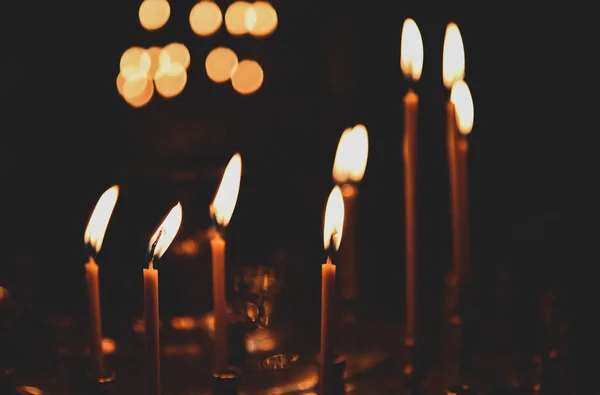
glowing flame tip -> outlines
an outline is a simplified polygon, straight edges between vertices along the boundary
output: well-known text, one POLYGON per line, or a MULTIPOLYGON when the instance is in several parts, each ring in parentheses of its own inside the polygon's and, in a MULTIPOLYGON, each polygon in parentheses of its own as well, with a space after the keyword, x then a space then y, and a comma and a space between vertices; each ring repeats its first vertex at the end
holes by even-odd
POLYGON ((117 201, 119 193, 119 185, 114 185, 105 191, 100 197, 88 222, 84 235, 84 240, 85 244, 93 248, 96 253, 100 251, 108 224, 117 201))
POLYGON ((444 42, 443 51, 443 65, 442 70, 444 86, 450 90, 455 81, 459 81, 464 79, 465 69, 465 58, 464 47, 460 31, 458 27, 455 23, 452 22, 447 25, 444 42))
POLYGON ((455 106, 456 120, 459 132, 464 135, 468 134, 472 131, 474 120, 474 108, 472 96, 469 88, 466 82, 462 81, 457 81, 452 86, 450 99, 455 106))
POLYGON ((326 251, 330 249, 332 240, 334 244, 333 247, 337 251, 341 243, 343 233, 344 215, 344 203, 342 193, 339 186, 335 186, 330 194, 326 205, 323 235, 324 248, 326 251))
POLYGON ((182 220, 182 207, 179 201, 170 211, 156 231, 150 240, 148 250, 151 255, 150 259, 159 259, 167 250, 178 233, 182 220))
POLYGON ((210 212, 219 226, 223 227, 227 226, 233 214, 236 205, 239 192, 242 168, 242 161, 240 153, 236 153, 230 160, 226 168, 212 204, 210 206, 210 212))
POLYGON ((420 79, 423 66, 423 59, 424 55, 422 37, 416 22, 412 18, 407 18, 404 22, 402 30, 401 41, 401 47, 400 62, 402 71, 405 77, 417 81, 420 79))
POLYGON ((368 135, 366 127, 362 124, 358 124, 351 129, 349 128, 345 130, 340 138, 337 149, 332 173, 334 181, 341 184, 349 182, 360 182, 363 178, 367 163, 369 147, 368 135))

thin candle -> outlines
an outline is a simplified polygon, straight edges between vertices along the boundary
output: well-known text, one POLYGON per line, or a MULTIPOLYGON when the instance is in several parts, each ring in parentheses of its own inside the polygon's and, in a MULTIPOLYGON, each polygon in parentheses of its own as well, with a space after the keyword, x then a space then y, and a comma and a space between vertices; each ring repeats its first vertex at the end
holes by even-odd
POLYGON ((332 172, 334 182, 341 187, 345 207, 344 236, 345 240, 344 244, 340 249, 340 294, 344 300, 349 301, 356 299, 358 292, 358 267, 357 262, 358 258, 355 234, 356 226, 356 203, 359 190, 358 186, 364 175, 368 157, 369 145, 367 129, 364 125, 360 124, 348 129, 343 132, 338 144, 332 172))
MULTIPOLYGON (((448 302, 449 313, 454 311, 457 300, 458 290, 462 275, 462 267, 465 256, 463 234, 464 213, 462 211, 459 181, 459 168, 457 152, 457 131, 454 105, 449 97, 446 105, 447 127, 447 142, 449 170, 452 234, 452 273, 450 278, 451 292, 448 302)), ((459 29, 455 23, 448 23, 446 30, 443 49, 443 61, 442 74, 444 86, 450 91, 454 83, 464 79, 465 69, 465 58, 463 42, 459 29)))
POLYGON ((154 266, 157 261, 162 257, 174 239, 180 227, 182 219, 182 207, 179 202, 172 209, 155 232, 150 240, 148 248, 148 268, 143 269, 144 289, 144 311, 146 366, 146 377, 147 381, 146 386, 146 395, 160 395, 161 391, 160 358, 160 352, 159 329, 160 325, 159 312, 159 276, 158 271, 154 266))
MULTIPOLYGON (((405 193, 405 226, 406 274, 406 320, 405 339, 407 343, 413 343, 416 329, 416 266, 417 258, 416 189, 417 122, 419 98, 411 86, 404 97, 404 133, 403 146, 405 193)), ((421 34, 416 23, 408 17, 403 24, 401 43, 401 56, 400 60, 402 72, 413 86, 420 78, 423 66, 423 46, 421 34)))
POLYGON ((468 155, 469 143, 467 137, 472 131, 474 120, 474 109, 472 97, 470 90, 466 82, 462 81, 458 81, 454 83, 451 92, 451 102, 454 104, 456 124, 458 132, 456 140, 456 149, 457 179, 460 216, 461 220, 460 223, 461 259, 460 282, 468 281, 470 277, 470 248, 469 225, 469 215, 468 172, 468 155))
POLYGON ((90 334, 90 354, 92 363, 94 378, 101 379, 105 377, 104 357, 102 349, 102 333, 100 299, 99 284, 99 269, 95 257, 101 249, 106 230, 111 216, 117 201, 119 193, 119 188, 116 184, 103 193, 98 201, 94 210, 88 222, 84 235, 84 241, 88 255, 88 260, 85 266, 85 276, 88 295, 90 334))
POLYGON ((323 235, 324 248, 327 254, 326 262, 322 265, 321 318, 320 361, 320 395, 332 395, 335 389, 334 368, 335 351, 334 344, 335 294, 336 267, 333 263, 330 254, 339 250, 343 232, 344 222, 344 202, 341 190, 339 186, 335 186, 330 194, 326 205, 323 235))
POLYGON ((242 161, 239 152, 231 158, 226 168, 220 184, 210 208, 210 213, 215 223, 215 229, 210 240, 212 256, 213 302, 215 351, 214 358, 214 372, 223 374, 229 370, 228 355, 227 332, 228 317, 227 313, 225 257, 226 243, 223 234, 233 214, 238 197, 241 179, 242 161))

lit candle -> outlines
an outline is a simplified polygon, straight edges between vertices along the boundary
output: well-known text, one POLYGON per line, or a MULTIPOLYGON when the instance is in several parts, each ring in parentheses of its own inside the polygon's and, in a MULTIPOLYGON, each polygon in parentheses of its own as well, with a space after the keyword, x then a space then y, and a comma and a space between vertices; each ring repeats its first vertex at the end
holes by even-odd
POLYGON ((359 124, 344 131, 339 141, 333 167, 333 179, 335 183, 341 186, 345 209, 344 234, 345 242, 340 251, 340 294, 344 300, 354 300, 358 292, 358 286, 357 281, 358 275, 355 233, 356 201, 358 193, 358 184, 364 176, 368 157, 368 134, 364 125, 359 124))
POLYGON ((159 395, 161 391, 160 364, 159 319, 159 283, 158 270, 154 268, 155 262, 162 257, 174 239, 180 227, 182 219, 182 207, 178 202, 171 210, 162 223, 155 232, 150 241, 148 249, 148 268, 143 270, 144 286, 144 312, 145 338, 147 390, 146 394, 151 395, 159 395))
MULTIPOLYGON (((452 230, 452 253, 453 269, 450 281, 452 291, 449 302, 450 311, 455 309, 459 284, 462 280, 461 267, 465 258, 465 252, 463 248, 463 235, 462 231, 464 219, 464 214, 461 209, 461 198, 459 194, 460 187, 459 183, 457 153, 457 136, 455 110, 454 105, 449 97, 446 105, 447 125, 447 143, 449 167, 450 195, 452 230)), ((443 69, 442 75, 444 85, 449 91, 455 82, 464 80, 465 70, 465 56, 463 43, 460 32, 456 24, 450 22, 446 29, 443 51, 443 69)))
MULTIPOLYGON (((405 340, 410 343, 414 342, 416 323, 416 251, 417 247, 416 232, 416 165, 417 143, 417 119, 419 98, 411 87, 404 97, 405 112, 404 117, 404 129, 403 152, 405 172, 405 225, 406 273, 406 325, 405 340)), ((423 46, 421 34, 414 20, 409 18, 404 21, 401 39, 401 56, 400 61, 402 71, 405 77, 413 84, 419 80, 422 72, 423 64, 423 46)))
POLYGON ((119 192, 119 188, 116 184, 104 192, 98 201, 94 210, 88 222, 84 236, 84 240, 88 254, 88 261, 85 265, 85 275, 87 287, 89 308, 90 336, 90 353, 92 361, 94 378, 102 379, 105 375, 102 346, 102 339, 101 316, 99 289, 99 269, 96 263, 95 256, 101 249, 105 233, 111 216, 117 201, 119 192))
POLYGON ((469 198, 468 193, 468 168, 467 164, 469 143, 466 136, 472 131, 474 120, 474 109, 472 97, 467 83, 461 80, 454 83, 452 87, 450 100, 453 104, 455 109, 455 116, 458 133, 456 139, 456 154, 457 180, 460 218, 461 262, 461 274, 460 281, 468 281, 470 276, 469 212, 468 205, 469 198))
POLYGON ((333 333, 335 313, 335 289, 336 267, 332 262, 331 257, 331 252, 335 252, 339 249, 343 233, 344 219, 344 203, 341 190, 339 186, 335 186, 329 196, 326 207, 323 234, 324 248, 327 253, 327 257, 326 261, 322 266, 322 292, 321 315, 321 328, 320 351, 321 360, 320 381, 321 390, 320 395, 332 395, 335 389, 334 366, 335 353, 334 348, 333 333))
POLYGON ((237 201, 241 179, 242 163, 240 154, 235 154, 227 166, 214 199, 210 207, 210 212, 215 224, 216 229, 211 238, 213 291, 214 335, 215 342, 214 369, 216 373, 225 373, 229 368, 228 358, 227 327, 228 322, 227 313, 225 258, 226 243, 224 239, 223 233, 231 218, 237 201))

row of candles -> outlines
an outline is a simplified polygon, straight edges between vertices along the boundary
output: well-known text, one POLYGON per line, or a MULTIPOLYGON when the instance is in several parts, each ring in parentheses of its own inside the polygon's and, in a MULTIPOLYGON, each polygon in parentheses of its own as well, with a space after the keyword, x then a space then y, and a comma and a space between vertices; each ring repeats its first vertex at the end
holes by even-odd
MULTIPOLYGON (((333 370, 335 355, 333 335, 336 294, 336 265, 332 259, 332 253, 339 250, 342 273, 340 280, 342 296, 350 300, 356 296, 356 259, 354 235, 354 212, 359 183, 365 174, 369 144, 367 130, 362 124, 343 131, 336 152, 332 175, 336 185, 330 193, 325 210, 323 241, 327 259, 322 266, 321 349, 321 395, 332 394, 333 370), (341 249, 342 235, 347 236, 341 249)), ((447 108, 447 134, 450 178, 453 245, 453 265, 454 283, 458 285, 464 280, 468 258, 468 223, 466 158, 468 149, 466 137, 472 129, 474 115, 472 98, 464 79, 464 51, 461 36, 457 26, 452 23, 447 26, 443 55, 443 78, 445 86, 451 90, 447 108)), ((242 172, 242 160, 240 154, 235 154, 227 166, 210 208, 215 225, 211 232, 212 268, 215 340, 214 372, 223 373, 229 371, 227 337, 227 304, 225 280, 225 241, 223 232, 231 220, 237 202, 242 172)), ((147 267, 143 270, 146 353, 148 379, 148 394, 160 394, 159 302, 158 271, 154 266, 167 250, 178 232, 182 219, 182 207, 179 202, 171 210, 151 238, 148 248, 147 267)), ((405 111, 403 154, 405 164, 406 278, 406 344, 414 345, 416 328, 416 201, 415 197, 416 169, 416 149, 418 96, 411 88, 404 97, 405 111)), ((99 287, 98 283, 99 271, 95 258, 102 246, 104 235, 119 195, 119 187, 115 185, 107 190, 100 198, 89 220, 84 237, 90 255, 85 267, 89 304, 91 342, 90 347, 95 376, 100 380, 106 376, 103 358, 99 287)), ((414 82, 420 79, 423 61, 423 45, 418 27, 411 18, 404 22, 401 41, 401 69, 405 76, 414 82)))

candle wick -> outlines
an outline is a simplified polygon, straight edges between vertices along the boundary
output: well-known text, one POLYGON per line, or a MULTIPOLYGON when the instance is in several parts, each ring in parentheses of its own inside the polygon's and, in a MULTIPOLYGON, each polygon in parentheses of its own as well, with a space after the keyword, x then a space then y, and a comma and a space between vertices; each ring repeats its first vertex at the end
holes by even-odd
POLYGON ((156 239, 152 245, 150 250, 149 253, 150 260, 149 263, 150 267, 152 267, 152 264, 154 260, 155 256, 154 257, 155 250, 160 239, 164 232, 164 228, 161 228, 159 231, 156 239))

